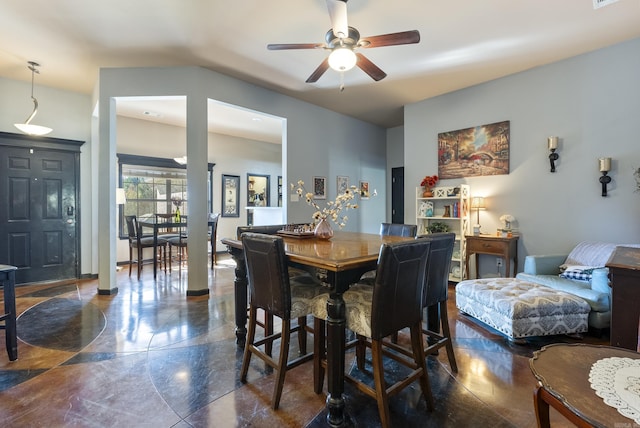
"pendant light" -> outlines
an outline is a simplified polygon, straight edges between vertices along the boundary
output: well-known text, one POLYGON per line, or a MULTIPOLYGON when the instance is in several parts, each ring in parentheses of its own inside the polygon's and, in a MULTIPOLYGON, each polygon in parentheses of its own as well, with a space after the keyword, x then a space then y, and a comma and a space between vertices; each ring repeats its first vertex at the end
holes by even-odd
POLYGON ((34 76, 37 72, 39 75, 39 70, 37 69, 40 65, 33 61, 28 61, 28 68, 32 71, 31 88, 31 97, 33 101, 34 105, 34 110, 24 123, 18 123, 14 124, 19 130, 26 134, 39 136, 48 134, 53 130, 47 127, 31 124, 30 123, 35 116, 38 110, 38 103, 37 99, 33 96, 34 82, 34 76))

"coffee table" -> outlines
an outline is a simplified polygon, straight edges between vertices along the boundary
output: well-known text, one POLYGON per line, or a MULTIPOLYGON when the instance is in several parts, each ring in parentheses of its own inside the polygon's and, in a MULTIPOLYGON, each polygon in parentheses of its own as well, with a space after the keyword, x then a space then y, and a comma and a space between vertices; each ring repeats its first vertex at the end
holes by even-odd
POLYGON ((534 393, 534 404, 539 427, 550 427, 549 412, 550 405, 570 421, 579 427, 614 427, 633 426, 633 420, 625 417, 619 413, 617 409, 606 404, 603 399, 596 395, 589 382, 589 374, 594 363, 604 358, 613 357, 640 359, 640 353, 620 348, 580 344, 553 344, 536 351, 530 361, 530 367, 538 382, 538 386, 534 393))

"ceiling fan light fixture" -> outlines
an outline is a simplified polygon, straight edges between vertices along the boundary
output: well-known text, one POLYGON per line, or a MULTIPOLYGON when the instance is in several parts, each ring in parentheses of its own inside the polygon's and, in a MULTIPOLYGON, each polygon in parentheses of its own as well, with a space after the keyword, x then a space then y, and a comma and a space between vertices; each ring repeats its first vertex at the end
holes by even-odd
POLYGON ((37 99, 33 96, 34 82, 34 75, 40 71, 36 68, 40 65, 33 61, 28 61, 28 68, 32 71, 31 88, 31 97, 34 104, 34 108, 31 114, 24 123, 17 123, 13 125, 24 133, 30 135, 34 135, 38 136, 45 135, 51 132, 53 129, 43 126, 30 124, 31 121, 35 116, 38 110, 38 103, 37 99))
POLYGON ((333 50, 329 56, 328 61, 331 68, 337 71, 347 71, 351 69, 356 65, 357 59, 356 55, 352 49, 345 47, 341 47, 333 50))

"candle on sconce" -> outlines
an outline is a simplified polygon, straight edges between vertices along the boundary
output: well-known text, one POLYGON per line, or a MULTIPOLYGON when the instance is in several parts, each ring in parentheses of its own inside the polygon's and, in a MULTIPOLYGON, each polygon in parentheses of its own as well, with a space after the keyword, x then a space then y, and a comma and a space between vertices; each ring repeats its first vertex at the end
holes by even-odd
POLYGON ((600 158, 599 161, 599 171, 602 172, 606 172, 610 171, 611 167, 611 158, 607 157, 608 158, 600 158))
POLYGON ((548 150, 557 149, 558 141, 558 137, 554 136, 550 137, 548 137, 548 150))

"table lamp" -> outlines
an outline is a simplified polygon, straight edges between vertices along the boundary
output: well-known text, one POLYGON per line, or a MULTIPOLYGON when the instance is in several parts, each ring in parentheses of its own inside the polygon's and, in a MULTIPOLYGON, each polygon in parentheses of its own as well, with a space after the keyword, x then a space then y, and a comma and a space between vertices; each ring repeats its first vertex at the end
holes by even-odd
POLYGON ((477 237, 480 233, 479 213, 481 209, 486 209, 484 197, 472 197, 471 203, 471 207, 472 209, 476 209, 477 213, 477 221, 475 225, 473 227, 473 234, 477 237))

